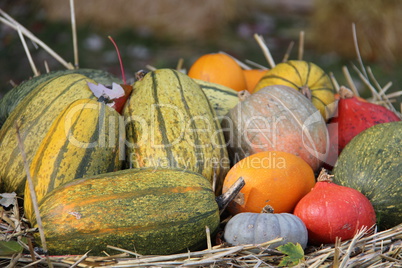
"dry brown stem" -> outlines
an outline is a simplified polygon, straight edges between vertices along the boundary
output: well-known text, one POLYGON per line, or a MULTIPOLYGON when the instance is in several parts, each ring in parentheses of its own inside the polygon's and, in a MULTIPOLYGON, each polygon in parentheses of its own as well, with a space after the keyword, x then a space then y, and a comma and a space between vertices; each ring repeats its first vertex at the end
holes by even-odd
POLYGON ((73 41, 74 60, 74 66, 77 70, 79 68, 79 64, 78 45, 77 37, 76 24, 75 9, 74 4, 74 0, 70 0, 70 6, 71 22, 73 41))
POLYGON ((262 50, 265 57, 271 69, 275 67, 276 64, 275 63, 267 45, 266 44, 264 39, 261 35, 255 34, 254 33, 254 37, 257 42, 262 50))

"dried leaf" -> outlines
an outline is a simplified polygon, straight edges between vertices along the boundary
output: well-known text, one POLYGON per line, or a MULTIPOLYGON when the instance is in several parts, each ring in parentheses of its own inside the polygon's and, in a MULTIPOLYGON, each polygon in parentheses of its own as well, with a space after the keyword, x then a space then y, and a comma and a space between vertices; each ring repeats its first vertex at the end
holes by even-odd
POLYGON ((131 93, 132 89, 131 85, 113 83, 111 88, 99 83, 100 84, 94 84, 90 82, 86 82, 89 88, 98 99, 98 101, 102 102, 106 104, 110 107, 115 109, 117 112, 121 113, 122 109, 124 105, 131 93))
POLYGON ((111 89, 107 87, 102 84, 94 84, 90 82, 87 82, 87 84, 90 89, 98 99, 102 96, 107 99, 112 100, 122 97, 125 95, 125 91, 121 85, 113 82, 112 87, 111 89))
POLYGON ((279 264, 279 267, 289 267, 297 265, 302 261, 304 261, 304 251, 300 244, 299 243, 295 244, 290 242, 288 243, 280 246, 275 249, 279 250, 282 253, 286 255, 281 261, 279 264))
POLYGON ((0 205, 5 207, 9 207, 9 206, 14 204, 16 196, 16 193, 14 192, 12 193, 4 193, 0 194, 1 199, 0 200, 0 205))

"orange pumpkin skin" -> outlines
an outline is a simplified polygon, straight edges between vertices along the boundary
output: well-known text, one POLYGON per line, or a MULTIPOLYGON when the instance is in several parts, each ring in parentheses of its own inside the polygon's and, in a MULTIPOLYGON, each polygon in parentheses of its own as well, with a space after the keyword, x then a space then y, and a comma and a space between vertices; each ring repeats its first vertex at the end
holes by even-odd
POLYGON ((289 153, 277 151, 267 151, 251 155, 243 159, 233 166, 225 177, 223 189, 224 194, 230 187, 240 176, 244 179, 245 185, 241 190, 238 197, 227 206, 230 213, 235 214, 243 212, 252 212, 259 213, 266 205, 270 205, 274 210, 275 213, 292 213, 294 208, 300 199, 306 195, 315 186, 315 178, 313 170, 304 160, 299 157, 289 153))
POLYGON ((241 91, 247 89, 246 80, 244 76, 243 71, 239 64, 231 57, 225 54, 221 53, 209 53, 211 54, 206 54, 200 57, 195 61, 191 67, 188 72, 188 76, 194 79, 198 79, 206 81, 223 85, 233 89, 237 91, 241 91))
POLYGON ((243 73, 245 77, 246 81, 246 88, 251 94, 260 80, 265 74, 268 70, 256 69, 246 69, 248 70, 243 69, 243 73))

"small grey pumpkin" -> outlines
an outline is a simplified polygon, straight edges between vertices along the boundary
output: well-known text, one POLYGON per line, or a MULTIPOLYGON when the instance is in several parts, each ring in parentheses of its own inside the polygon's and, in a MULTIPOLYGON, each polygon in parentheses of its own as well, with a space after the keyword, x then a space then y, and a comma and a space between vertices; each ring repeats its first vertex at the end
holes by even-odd
POLYGON ((282 241, 270 245, 269 248, 275 248, 288 242, 299 243, 303 249, 306 247, 308 239, 308 233, 305 225, 299 217, 289 213, 280 213, 276 214, 272 213, 254 213, 246 212, 237 214, 229 220, 224 230, 224 238, 230 245, 255 244, 260 244, 272 240, 276 238, 283 237, 282 241))

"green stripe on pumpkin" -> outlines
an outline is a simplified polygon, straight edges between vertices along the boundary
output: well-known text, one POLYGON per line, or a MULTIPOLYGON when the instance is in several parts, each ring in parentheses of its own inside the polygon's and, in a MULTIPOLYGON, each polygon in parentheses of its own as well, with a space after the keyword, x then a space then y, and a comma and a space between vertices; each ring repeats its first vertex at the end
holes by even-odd
MULTIPOLYGON (((159 123, 158 126, 162 139, 162 143, 165 145, 164 148, 166 150, 167 160, 169 161, 169 165, 172 166, 177 166, 177 162, 174 157, 171 147, 171 144, 168 137, 167 138, 166 127, 166 123, 165 123, 163 115, 159 106, 160 105, 155 105, 157 114, 157 119, 159 123)), ((152 73, 153 86, 152 90, 153 90, 154 103, 157 104, 159 103, 158 92, 158 81, 156 77, 155 73, 152 73)))

